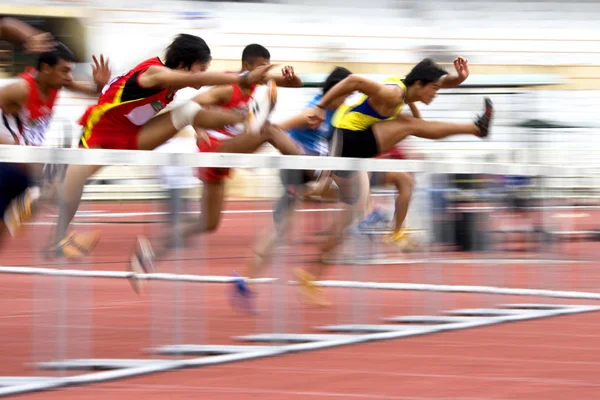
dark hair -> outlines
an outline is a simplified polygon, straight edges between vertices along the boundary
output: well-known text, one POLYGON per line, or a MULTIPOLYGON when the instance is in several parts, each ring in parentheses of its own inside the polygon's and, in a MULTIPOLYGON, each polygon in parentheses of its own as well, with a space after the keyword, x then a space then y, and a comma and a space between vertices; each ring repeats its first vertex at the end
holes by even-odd
POLYGON ((341 67, 336 67, 330 74, 326 79, 323 85, 323 96, 332 88, 337 84, 352 74, 348 69, 341 67))
POLYGON ((242 54, 242 62, 252 63, 258 58, 264 58, 270 60, 271 56, 269 51, 264 46, 257 44, 250 44, 245 47, 242 54))
POLYGON ((406 86, 411 86, 418 81, 421 81, 423 85, 429 84, 429 83, 437 81, 442 77, 448 74, 448 73, 432 60, 427 58, 417 64, 403 80, 406 86))
POLYGON ((182 66, 189 69, 196 63, 204 63, 209 61, 212 59, 210 49, 204 40, 197 36, 186 34, 179 34, 168 47, 166 51, 165 66, 172 69, 182 66))
POLYGON ((56 44, 54 49, 50 51, 42 53, 38 56, 37 63, 37 71, 41 70, 41 65, 46 64, 51 67, 53 67, 58 64, 61 60, 69 62, 75 62, 75 56, 67 46, 60 42, 56 44))

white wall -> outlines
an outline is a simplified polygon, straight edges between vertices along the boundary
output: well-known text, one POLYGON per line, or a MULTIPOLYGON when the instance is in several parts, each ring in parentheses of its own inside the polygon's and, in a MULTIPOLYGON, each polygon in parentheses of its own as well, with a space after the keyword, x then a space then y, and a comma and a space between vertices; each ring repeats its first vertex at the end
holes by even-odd
POLYGON ((473 63, 519 65, 600 65, 600 30, 596 29, 600 12, 600 2, 565 3, 525 2, 459 1, 419 2, 421 10, 417 12, 411 1, 391 2, 379 0, 367 8, 364 2, 339 6, 310 5, 254 4, 174 1, 160 2, 149 0, 132 3, 116 0, 87 2, 95 7, 88 10, 92 52, 109 54, 117 70, 124 70, 143 58, 160 55, 173 37, 181 31, 196 34, 206 39, 213 51, 214 59, 239 60, 243 47, 249 43, 258 42, 270 48, 274 60, 299 61, 337 60, 373 63, 412 63, 423 57, 431 47, 441 48, 441 53, 466 55, 473 63), (196 13, 197 19, 189 19, 190 13, 196 13))

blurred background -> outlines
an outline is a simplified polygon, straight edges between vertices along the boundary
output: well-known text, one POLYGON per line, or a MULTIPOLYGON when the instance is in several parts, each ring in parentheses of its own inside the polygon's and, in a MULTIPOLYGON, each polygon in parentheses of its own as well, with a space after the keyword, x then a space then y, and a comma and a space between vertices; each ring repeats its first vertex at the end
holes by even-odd
MULTIPOLYGON (((394 0, 212 1, 96 0, 48 1, 25 0, 3 2, 0 15, 15 17, 52 34, 76 52, 78 77, 90 77, 91 54, 109 56, 114 77, 147 58, 162 55, 166 47, 179 32, 202 36, 213 51, 212 71, 238 71, 243 48, 253 42, 269 48, 272 63, 293 66, 306 85, 302 89, 279 89, 278 102, 271 119, 275 123, 299 113, 319 90, 320 83, 336 65, 375 79, 405 74, 419 61, 428 56, 454 72, 452 62, 458 55, 468 58, 471 76, 459 89, 443 90, 430 106, 418 105, 426 120, 469 122, 482 110, 482 97, 491 97, 497 109, 491 137, 483 140, 460 136, 434 142, 409 137, 401 146, 415 159, 447 162, 473 171, 454 174, 431 166, 418 173, 407 222, 415 232, 424 232, 426 245, 422 253, 406 255, 369 237, 353 237, 336 265, 343 265, 329 276, 342 280, 590 291, 597 302, 600 289, 596 247, 600 237, 599 191, 600 187, 600 29, 600 2, 593 0, 560 1, 556 0, 394 0), (485 163, 485 172, 467 166, 485 163), (558 265, 535 260, 563 260, 558 265), (367 270, 354 266, 361 263, 372 266, 367 270)), ((144 304, 112 283, 77 286, 66 303, 60 303, 58 294, 67 286, 54 282, 49 290, 41 280, 35 284, 37 299, 51 299, 52 311, 38 305, 38 314, 45 317, 33 341, 47 347, 33 355, 38 362, 70 356, 59 349, 71 349, 80 357, 151 357, 139 350, 139 340, 152 346, 184 343, 191 331, 197 343, 228 343, 232 334, 309 331, 317 324, 332 322, 374 323, 382 316, 441 313, 459 305, 481 307, 506 301, 506 297, 412 292, 365 296, 362 291, 338 292, 339 308, 328 312, 299 311, 298 300, 276 288, 260 301, 264 312, 257 323, 227 319, 226 295, 212 287, 201 293, 169 283, 155 284, 144 304), (105 326, 90 324, 93 293, 125 301, 110 312, 95 311, 105 326), (94 350, 75 348, 77 334, 96 346, 94 350), (68 340, 59 329, 44 339, 47 326, 74 330, 68 340), (193 316, 181 324, 183 304, 193 316), (59 318, 68 314, 77 321, 72 327, 59 318), (116 336, 130 347, 113 344, 116 336), (290 301, 277 309, 277 298, 290 301), (207 306, 220 300, 220 308, 207 306), (135 319, 144 311, 144 322, 135 319), (66 304, 82 306, 73 311, 66 304)), ((162 230, 164 203, 174 186, 184 189, 189 213, 197 213, 202 184, 190 168, 165 170, 150 166, 110 166, 95 176, 85 190, 82 210, 75 219, 81 230, 103 223, 108 233, 90 261, 72 268, 124 271, 134 237, 141 232, 156 238, 162 230)), ((246 260, 258 231, 271 223, 271 201, 283 192, 276 169, 238 168, 227 183, 228 213, 221 231, 180 254, 162 271, 224 277, 246 260)), ((62 91, 48 139, 51 145, 67 133, 78 136, 77 120, 92 100, 62 91)), ((302 215, 302 227, 291 241, 301 241, 300 236, 326 229, 335 210, 334 200, 316 199, 302 215)), ((1 82, 6 83, 33 61, 33 57, 0 41, 1 82)), ((5 253, 4 264, 42 267, 48 262, 29 251, 26 242, 5 253)), ((389 188, 374 188, 374 202, 387 211, 389 228, 395 192, 389 188)), ((55 215, 44 214, 29 236, 29 244, 38 246, 55 215)), ((174 142, 180 144, 161 151, 190 151, 196 148, 194 134, 185 129, 174 142)), ((285 250, 274 263, 287 266, 308 261, 285 250)), ((529 340, 555 328, 534 328, 529 340)), ((532 302, 557 302, 535 295, 532 302)), ((184 90, 178 96, 188 99, 195 91, 184 90)), ((274 267, 269 276, 288 276, 274 267)), ((270 155, 276 151, 267 145, 260 152, 270 155)), ((537 353, 540 359, 548 353, 543 349, 537 353)), ((572 353, 561 358, 568 364, 572 353)), ((13 327, 21 336, 23 326, 13 327)), ((588 380, 597 387, 596 376, 588 380)))
MULTIPOLYGON (((42 30, 50 32, 73 49, 81 63, 76 70, 80 76, 90 75, 89 63, 92 54, 104 54, 110 58, 114 74, 125 72, 140 60, 161 55, 176 33, 187 32, 203 37, 212 49, 214 59, 211 68, 216 71, 237 71, 242 50, 248 43, 260 43, 270 50, 273 63, 293 66, 309 86, 317 86, 335 65, 345 66, 353 72, 382 78, 390 74, 406 74, 419 59, 430 57, 453 71, 452 62, 459 55, 469 59, 472 77, 458 90, 446 91, 428 108, 420 104, 425 119, 463 121, 471 120, 481 107, 481 93, 491 95, 499 110, 492 139, 484 142, 464 137, 453 138, 440 142, 428 142, 410 139, 404 145, 415 149, 428 159, 536 163, 574 163, 598 166, 595 154, 599 149, 597 110, 600 103, 600 57, 597 48, 600 37, 594 26, 600 7, 598 2, 581 0, 570 4, 556 1, 378 1, 366 3, 357 1, 297 2, 142 1, 130 2, 108 1, 24 1, 3 3, 0 15, 16 16, 42 30)), ((306 88, 299 90, 280 90, 278 106, 271 120, 277 122, 302 109, 318 88, 306 88)), ((62 129, 66 120, 75 121, 89 101, 64 93, 56 113, 55 125, 62 129)), ((33 57, 2 43, 2 74, 7 78, 23 70, 33 57)))

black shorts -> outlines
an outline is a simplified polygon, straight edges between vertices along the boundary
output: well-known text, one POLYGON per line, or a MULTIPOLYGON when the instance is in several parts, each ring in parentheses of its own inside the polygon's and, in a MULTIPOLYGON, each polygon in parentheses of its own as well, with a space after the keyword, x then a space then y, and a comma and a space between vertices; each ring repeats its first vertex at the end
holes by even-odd
POLYGON ((375 187, 384 186, 385 172, 372 172, 370 176, 370 186, 375 187))
POLYGON ((8 163, 0 163, 0 218, 3 218, 6 209, 13 199, 14 199, 26 191, 25 190, 33 183, 29 175, 25 169, 25 165, 12 164, 8 163))
MULTIPOLYGON (((371 126, 364 130, 358 131, 336 128, 333 135, 333 140, 331 148, 331 155, 335 157, 354 158, 373 158, 379 154, 379 147, 371 126)), ((335 174, 340 177, 348 177, 355 171, 336 171, 335 174)))
POLYGON ((283 185, 287 188, 290 186, 301 186, 306 184, 314 180, 315 180, 310 172, 302 170, 280 170, 280 179, 283 185))

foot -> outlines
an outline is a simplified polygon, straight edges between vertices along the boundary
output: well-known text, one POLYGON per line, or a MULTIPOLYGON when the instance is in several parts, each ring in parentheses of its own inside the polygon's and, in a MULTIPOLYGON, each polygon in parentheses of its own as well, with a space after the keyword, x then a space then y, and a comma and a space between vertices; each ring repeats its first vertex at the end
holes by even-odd
POLYGON ((359 231, 367 231, 385 228, 388 226, 389 220, 383 212, 377 209, 375 209, 362 221, 358 225, 359 231))
POLYGON ((264 85, 260 85, 256 87, 249 103, 249 110, 247 124, 247 128, 251 133, 256 134, 260 133, 268 118, 275 106, 277 99, 277 88, 274 81, 270 80, 264 85))
POLYGON ((397 247, 402 251, 412 251, 418 249, 418 243, 411 236, 406 228, 403 228, 398 231, 392 233, 386 238, 386 242, 393 245, 397 247))
POLYGON ((4 224, 6 225, 7 229, 12 237, 16 237, 23 225, 32 219, 35 213, 36 207, 40 198, 40 189, 37 187, 33 187, 28 189, 19 196, 13 199, 5 211, 4 216, 4 224))
POLYGON ((327 307, 331 305, 331 304, 325 297, 320 289, 315 284, 315 277, 311 274, 300 268, 294 269, 294 275, 297 279, 300 286, 300 292, 307 303, 318 306, 323 307, 327 307))
POLYGON ((139 276, 150 273, 155 272, 154 263, 154 252, 150 243, 144 236, 138 236, 134 252, 131 257, 130 262, 130 283, 134 291, 139 294, 142 289, 142 281, 139 276))
POLYGON ((88 256, 96 246, 100 239, 100 232, 95 231, 78 234, 78 233, 73 232, 69 234, 57 244, 48 249, 48 255, 59 257, 64 257, 68 259, 79 259, 88 256))
POLYGON ((256 312, 254 301, 254 293, 251 291, 246 282, 245 279, 235 272, 234 273, 234 278, 232 291, 230 300, 232 308, 242 311, 246 313, 255 314, 256 312))
POLYGON ((478 128, 479 132, 477 136, 484 138, 488 136, 491 123, 493 117, 494 109, 493 104, 489 98, 484 99, 485 108, 484 113, 476 118, 475 124, 478 128))

